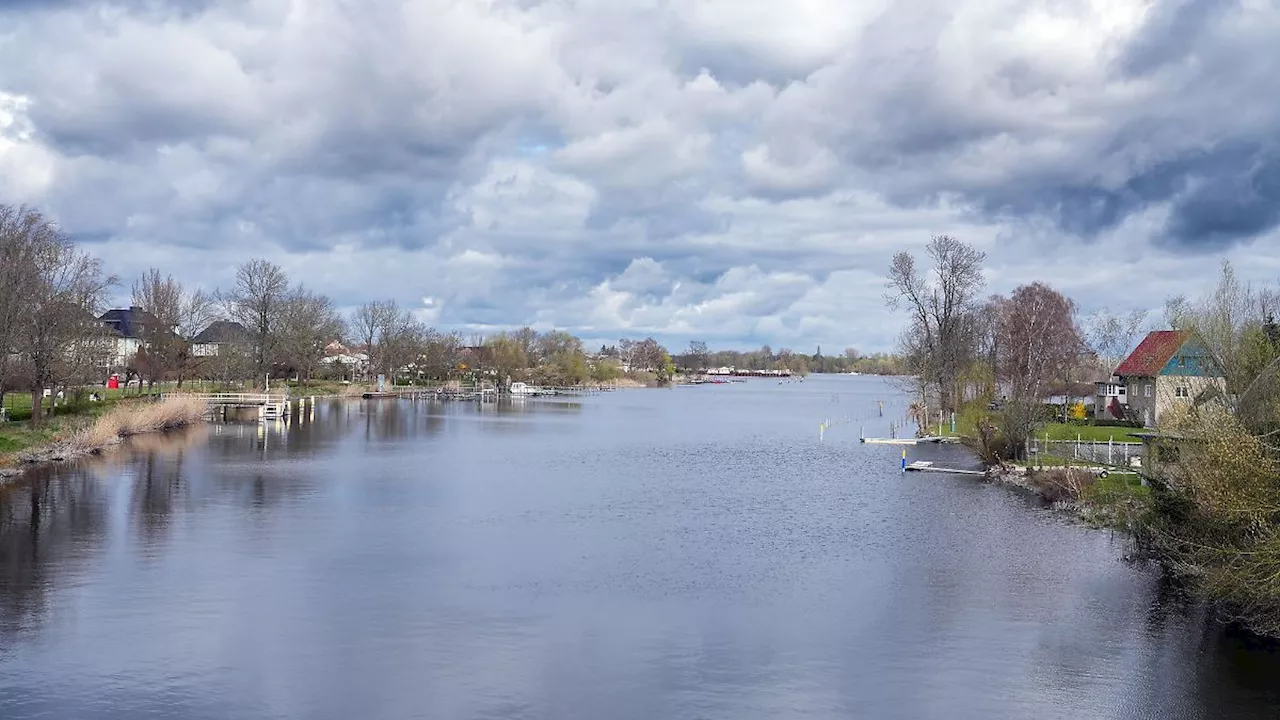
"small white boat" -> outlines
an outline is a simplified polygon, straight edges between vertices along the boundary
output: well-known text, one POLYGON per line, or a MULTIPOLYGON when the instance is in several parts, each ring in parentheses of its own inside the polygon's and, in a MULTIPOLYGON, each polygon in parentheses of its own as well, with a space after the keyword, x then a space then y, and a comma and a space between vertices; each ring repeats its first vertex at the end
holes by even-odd
POLYGON ((514 396, 530 396, 536 394, 536 389, 523 382, 513 382, 509 389, 510 394, 514 396))

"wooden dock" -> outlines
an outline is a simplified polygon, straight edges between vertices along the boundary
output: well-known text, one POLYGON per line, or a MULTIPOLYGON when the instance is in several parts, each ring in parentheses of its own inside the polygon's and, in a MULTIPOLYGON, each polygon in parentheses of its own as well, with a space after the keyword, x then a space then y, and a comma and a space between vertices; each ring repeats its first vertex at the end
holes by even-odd
POLYGON ((904 470, 912 472, 923 472, 977 476, 984 476, 987 474, 983 471, 958 469, 935 466, 931 461, 914 461, 905 466, 904 470))
POLYGON ((257 408, 259 419, 278 419, 284 417, 291 408, 291 401, 283 395, 275 395, 267 393, 163 393, 160 398, 177 397, 198 399, 204 402, 208 412, 216 415, 220 412, 225 420, 230 409, 257 408))
POLYGON ((866 444, 903 445, 907 445, 911 446, 923 444, 952 444, 960 442, 959 438, 948 436, 929 436, 917 438, 860 438, 860 442, 866 444))
POLYGON ((520 394, 505 394, 492 387, 404 387, 382 392, 367 392, 362 394, 363 399, 398 399, 452 401, 475 401, 494 402, 500 397, 522 398, 548 396, 574 396, 593 395, 616 390, 616 386, 604 385, 591 386, 539 387, 534 391, 520 394))

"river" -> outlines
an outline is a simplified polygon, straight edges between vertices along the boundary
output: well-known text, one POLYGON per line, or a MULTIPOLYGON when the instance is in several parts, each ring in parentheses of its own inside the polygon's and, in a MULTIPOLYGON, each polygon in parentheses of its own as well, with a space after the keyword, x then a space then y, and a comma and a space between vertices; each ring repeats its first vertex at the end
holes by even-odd
MULTIPOLYGON (((900 474, 899 447, 859 444, 859 431, 882 436, 905 409, 905 396, 886 379, 812 376, 803 383, 770 381, 516 401, 498 406, 397 401, 326 401, 288 425, 216 425, 175 437, 143 439, 113 457, 37 474, 0 494, 0 718, 136 719, 141 718, 867 718, 1254 718, 1280 715, 1280 660, 1225 636, 1149 569, 1123 561, 1124 538, 1078 526, 1021 493, 961 476, 900 474), (819 422, 834 421, 819 442, 819 422)), ((962 449, 913 448, 912 458, 968 464, 962 449)))

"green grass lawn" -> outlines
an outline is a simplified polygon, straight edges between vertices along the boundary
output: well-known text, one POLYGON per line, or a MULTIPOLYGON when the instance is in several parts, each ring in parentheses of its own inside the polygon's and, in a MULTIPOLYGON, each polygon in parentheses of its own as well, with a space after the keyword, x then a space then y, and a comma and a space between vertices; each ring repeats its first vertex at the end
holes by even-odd
POLYGON ((1085 494, 1085 499, 1101 505, 1110 505, 1122 500, 1131 499, 1141 499, 1150 497, 1150 489, 1142 484, 1138 475, 1134 473, 1123 473, 1111 472, 1104 478, 1100 476, 1085 494))
MULTIPOLYGON (((1076 441, 1078 437, 1081 442, 1106 442, 1110 439, 1116 442, 1140 442, 1140 438, 1136 437, 1131 433, 1144 431, 1140 428, 1118 427, 1103 427, 1055 422, 1044 424, 1037 429, 1034 435, 1036 439, 1043 440, 1047 436, 1050 441, 1076 441)), ((942 426, 942 436, 964 436, 971 432, 972 421, 964 422, 958 417, 955 432, 951 432, 948 423, 942 426)), ((929 436, 938 433, 938 425, 934 424, 926 429, 929 436)))
MULTIPOLYGON (((121 390, 112 390, 98 387, 87 389, 82 402, 78 403, 70 402, 70 396, 67 404, 58 404, 52 416, 77 415, 88 414, 96 416, 122 398, 135 396, 136 391, 130 391, 127 395, 121 390), (97 392, 103 399, 98 402, 90 402, 87 398, 91 392, 97 392)), ((4 406, 11 420, 17 422, 28 420, 31 416, 32 404, 30 392, 14 393, 5 393, 4 406)), ((46 416, 49 416, 48 402, 45 401, 46 416)))
POLYGON ((1078 437, 1081 442, 1106 442, 1110 440, 1117 442, 1139 442, 1140 438, 1136 437, 1131 433, 1143 431, 1139 428, 1117 427, 1103 427, 1088 425, 1076 425, 1064 423, 1048 423, 1037 430, 1034 436, 1038 439, 1043 439, 1047 436, 1050 441, 1076 441, 1078 437))
POLYGON ((7 422, 0 422, 0 467, 13 464, 17 452, 50 443, 85 426, 127 397, 133 397, 133 392, 126 395, 120 390, 108 390, 104 388, 91 388, 85 393, 97 392, 104 398, 98 402, 69 403, 57 406, 53 415, 49 415, 46 404, 46 415, 42 428, 31 428, 30 418, 32 406, 30 393, 7 393, 4 399, 4 405, 11 419, 7 422))

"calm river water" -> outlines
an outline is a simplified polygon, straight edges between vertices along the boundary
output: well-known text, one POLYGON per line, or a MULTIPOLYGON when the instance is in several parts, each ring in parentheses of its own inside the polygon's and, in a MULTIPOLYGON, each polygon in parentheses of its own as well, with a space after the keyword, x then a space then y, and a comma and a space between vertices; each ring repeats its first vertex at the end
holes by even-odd
MULTIPOLYGON (((34 478, 0 494, 0 718, 333 718, 1163 718, 1280 717, 1280 660, 1223 638, 1195 607, 1178 602, 1151 571, 1122 562, 1124 539, 1073 525, 1017 493, 960 476, 900 474, 898 447, 858 444, 859 426, 878 436, 903 412, 904 397, 883 379, 831 376, 780 385, 774 381, 520 401, 495 408, 396 401, 332 402, 287 427, 215 426, 177 438, 144 440, 115 458, 34 478), (822 419, 839 421, 818 443, 822 419)), ((954 447, 912 450, 914 458, 967 462, 954 447)))

